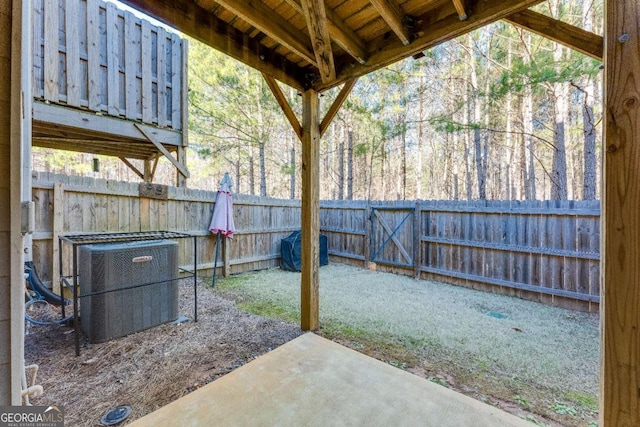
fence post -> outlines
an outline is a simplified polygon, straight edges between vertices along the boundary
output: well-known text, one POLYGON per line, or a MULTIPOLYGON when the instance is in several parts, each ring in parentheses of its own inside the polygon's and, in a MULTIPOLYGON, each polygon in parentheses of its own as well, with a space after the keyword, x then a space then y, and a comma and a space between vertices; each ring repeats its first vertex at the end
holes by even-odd
POLYGON ((414 278, 419 280, 421 273, 420 269, 421 259, 421 239, 422 235, 421 224, 421 207, 419 202, 416 202, 415 205, 413 223, 413 256, 414 278))
POLYGON ((60 294, 60 271, 61 267, 59 259, 59 250, 58 237, 64 230, 64 219, 63 215, 64 209, 64 188, 62 182, 56 182, 53 186, 53 217, 52 240, 52 270, 51 272, 52 288, 55 293, 60 294))
POLYGON ((371 268, 371 248, 370 246, 372 233, 371 212, 371 204, 367 203, 365 207, 364 216, 364 233, 365 231, 364 240, 364 268, 369 269, 371 268))

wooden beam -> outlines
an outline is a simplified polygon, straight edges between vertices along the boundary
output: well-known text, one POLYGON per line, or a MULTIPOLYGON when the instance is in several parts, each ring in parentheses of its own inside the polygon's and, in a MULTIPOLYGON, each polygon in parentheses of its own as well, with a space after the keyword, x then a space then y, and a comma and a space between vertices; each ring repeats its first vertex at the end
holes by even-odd
POLYGON ((155 140, 153 136, 145 131, 144 127, 135 122, 135 127, 172 163, 185 177, 189 178, 189 172, 186 167, 177 160, 160 142, 155 140))
POLYGON ((145 175, 126 158, 124 157, 119 157, 120 160, 126 165, 137 175, 143 180, 145 179, 145 175))
MULTIPOLYGON (((330 37, 334 42, 360 63, 363 64, 366 62, 367 54, 364 41, 348 26, 343 21, 332 8, 325 8, 330 37)), ((301 0, 286 0, 287 3, 300 14, 304 15, 301 3, 301 0)))
POLYGON ((301 330, 317 330, 319 325, 319 176, 319 160, 320 156, 319 147, 320 138, 319 133, 319 116, 318 93, 311 88, 303 93, 303 113, 302 162, 302 195, 301 218, 302 241, 301 264, 301 330))
POLYGON ((320 137, 322 137, 326 131, 346 99, 351 92, 353 87, 357 81, 357 79, 351 79, 346 82, 331 106, 330 107, 320 125, 320 137))
POLYGON ((302 0, 303 10, 317 64, 322 81, 326 83, 335 79, 335 68, 330 36, 327 21, 324 0, 302 0))
POLYGON ((300 140, 302 140, 302 127, 296 116, 283 93, 277 83, 272 77, 268 75, 263 73, 263 76, 268 86, 293 129, 295 134, 297 135, 300 140))
POLYGON ((640 49, 640 4, 635 0, 605 0, 606 49, 605 54, 605 84, 604 157, 601 246, 603 250, 601 257, 601 269, 603 273, 600 308, 601 335, 600 350, 601 355, 599 405, 600 426, 640 426, 640 315, 640 208, 640 103, 637 95, 640 90, 640 63, 636 54, 640 49))
POLYGON ((335 63, 341 65, 337 70, 337 77, 335 81, 328 84, 317 82, 313 87, 318 91, 323 91, 343 83, 352 78, 361 76, 460 36, 541 2, 543 0, 484 0, 477 3, 474 10, 465 21, 461 21, 452 3, 447 2, 425 14, 415 18, 419 25, 413 30, 416 37, 410 45, 404 46, 395 39, 382 36, 370 42, 370 55, 366 64, 354 64, 344 57, 336 58, 335 63))
POLYGON ((136 128, 141 126, 146 132, 164 144, 176 146, 182 145, 181 132, 165 129, 161 129, 154 126, 141 124, 135 127, 133 122, 111 117, 51 104, 46 104, 39 102, 33 102, 33 113, 34 127, 41 124, 54 130, 64 127, 76 128, 94 133, 98 136, 103 136, 107 138, 112 138, 116 135, 123 139, 132 139, 140 141, 147 141, 136 128))
POLYGON ((313 50, 309 45, 308 41, 301 37, 300 33, 292 30, 292 26, 280 16, 261 2, 246 0, 216 0, 221 6, 239 16, 239 17, 279 43, 285 46, 299 56, 314 66, 318 67, 313 50))
POLYGON ((280 81, 299 90, 304 90, 304 70, 274 51, 247 37, 240 31, 210 13, 190 0, 158 0, 151 2, 147 0, 122 0, 121 2, 141 11, 222 52, 257 70, 273 76, 280 81))
POLYGON ((522 10, 506 17, 505 20, 515 25, 559 43, 593 58, 601 61, 603 60, 604 38, 601 36, 539 13, 529 10, 522 10))
POLYGON ((405 46, 411 44, 411 35, 407 27, 404 25, 405 15, 396 0, 370 0, 371 4, 377 9, 381 16, 391 29, 405 46))
POLYGON ((145 159, 157 152, 157 149, 152 144, 146 143, 134 143, 127 141, 96 141, 81 139, 51 138, 43 137, 33 137, 32 142, 34 146, 59 150, 87 153, 117 157, 123 157, 139 159, 145 159))
POLYGON ((465 6, 464 1, 465 0, 453 0, 453 3, 456 10, 459 16, 460 21, 461 20, 466 20, 468 17, 465 6))

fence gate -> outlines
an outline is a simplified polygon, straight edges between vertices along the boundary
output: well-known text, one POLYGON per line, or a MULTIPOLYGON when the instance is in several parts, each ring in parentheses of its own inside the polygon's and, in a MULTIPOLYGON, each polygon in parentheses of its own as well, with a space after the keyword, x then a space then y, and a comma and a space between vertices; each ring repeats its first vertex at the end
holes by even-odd
POLYGON ((411 268, 415 265, 413 257, 414 251, 414 220, 415 208, 372 207, 371 214, 372 231, 371 238, 371 261, 377 263, 411 268))

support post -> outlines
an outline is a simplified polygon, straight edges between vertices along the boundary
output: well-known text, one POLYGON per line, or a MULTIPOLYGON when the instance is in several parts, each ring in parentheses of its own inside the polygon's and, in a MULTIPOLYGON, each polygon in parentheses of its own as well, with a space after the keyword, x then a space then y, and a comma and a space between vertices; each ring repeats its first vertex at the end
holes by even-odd
POLYGON ((604 157, 601 246, 603 250, 601 258, 601 300, 600 304, 601 338, 600 382, 599 405, 600 426, 623 426, 640 425, 640 307, 640 209, 640 100, 638 96, 640 89, 640 64, 637 53, 640 49, 640 4, 634 0, 605 0, 605 104, 603 108, 605 119, 604 157))
POLYGON ((319 325, 319 205, 319 145, 320 141, 319 124, 319 108, 318 93, 312 89, 308 89, 302 94, 303 108, 302 133, 302 203, 301 222, 302 238, 301 261, 301 330, 317 330, 319 325))
POLYGON ((0 406, 18 405, 22 403, 21 393, 24 370, 24 280, 25 240, 21 228, 22 201, 31 201, 29 190, 22 185, 27 181, 25 175, 31 173, 26 155, 30 149, 31 119, 30 65, 31 25, 31 2, 16 0, 0 0, 0 61, 6 65, 0 87, 0 192, 3 202, 0 206, 0 251, 2 255, 0 262, 0 362, 0 406))
POLYGON ((53 250, 52 263, 52 271, 51 275, 53 292, 62 295, 62 289, 60 281, 60 273, 61 269, 59 252, 60 248, 58 241, 59 236, 64 232, 64 219, 63 215, 64 201, 64 189, 63 184, 58 182, 54 184, 53 191, 53 223, 52 246, 53 250))

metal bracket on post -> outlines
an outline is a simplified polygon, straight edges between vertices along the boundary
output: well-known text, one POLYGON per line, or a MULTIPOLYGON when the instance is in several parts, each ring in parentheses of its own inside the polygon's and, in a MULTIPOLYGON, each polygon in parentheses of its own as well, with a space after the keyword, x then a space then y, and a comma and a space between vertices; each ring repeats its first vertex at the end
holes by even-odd
POLYGON ((35 227, 35 205, 33 201, 25 201, 21 203, 21 232, 23 235, 28 234, 33 234, 35 227))

